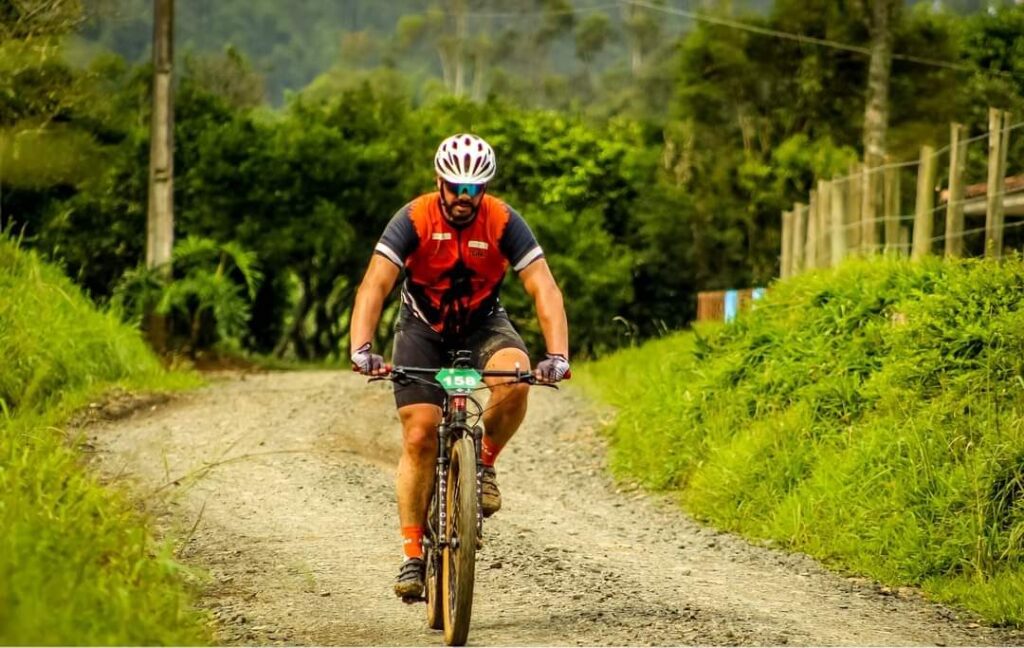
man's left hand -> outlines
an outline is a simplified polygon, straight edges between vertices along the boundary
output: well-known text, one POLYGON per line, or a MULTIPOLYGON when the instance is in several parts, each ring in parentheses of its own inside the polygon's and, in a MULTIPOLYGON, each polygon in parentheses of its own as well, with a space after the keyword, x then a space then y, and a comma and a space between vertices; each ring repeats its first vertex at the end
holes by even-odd
POLYGON ((536 374, 539 380, 546 383, 555 383, 561 381, 569 372, 570 366, 566 356, 559 354, 555 354, 547 353, 545 359, 538 364, 536 370, 536 374))

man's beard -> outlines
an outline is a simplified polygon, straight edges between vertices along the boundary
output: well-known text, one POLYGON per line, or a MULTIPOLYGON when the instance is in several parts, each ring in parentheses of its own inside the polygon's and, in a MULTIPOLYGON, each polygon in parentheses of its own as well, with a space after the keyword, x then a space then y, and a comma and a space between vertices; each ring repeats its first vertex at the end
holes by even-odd
POLYGON ((467 223, 473 219, 476 214, 476 210, 472 202, 468 201, 457 201, 450 206, 449 213, 449 217, 454 223, 461 224, 467 223), (455 211, 456 207, 461 207, 459 206, 468 208, 468 211, 462 214, 455 211))

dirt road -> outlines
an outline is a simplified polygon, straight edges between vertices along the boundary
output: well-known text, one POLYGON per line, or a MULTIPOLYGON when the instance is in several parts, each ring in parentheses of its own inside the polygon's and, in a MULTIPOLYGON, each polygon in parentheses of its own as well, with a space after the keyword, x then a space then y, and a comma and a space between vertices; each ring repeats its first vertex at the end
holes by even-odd
MULTIPOLYGON (((426 629, 422 605, 404 606, 391 594, 391 582, 401 558, 392 481, 400 440, 389 387, 338 371, 248 374, 147 408, 126 419, 86 427, 104 472, 134 481, 133 489, 162 514, 161 525, 189 539, 179 553, 185 562, 205 569, 212 579, 202 603, 221 621, 219 642, 253 644, 440 645, 440 633, 426 629)), ((617 488, 604 469, 604 450, 594 406, 576 392, 535 389, 527 422, 497 463, 506 507, 485 525, 485 545, 480 555, 470 644, 561 645, 797 644, 832 645, 945 645, 1022 644, 1022 634, 976 626, 910 592, 884 593, 870 583, 828 573, 809 558, 752 546, 740 539, 703 528, 686 518, 670 500, 617 488)))

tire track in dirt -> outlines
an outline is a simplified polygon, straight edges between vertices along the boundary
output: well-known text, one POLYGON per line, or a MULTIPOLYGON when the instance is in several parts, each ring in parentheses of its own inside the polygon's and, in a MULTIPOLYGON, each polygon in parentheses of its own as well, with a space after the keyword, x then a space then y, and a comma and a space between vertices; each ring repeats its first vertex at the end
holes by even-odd
MULTIPOLYGON (((131 478, 134 490, 160 514, 161 526, 173 537, 189 538, 180 557, 210 574, 202 602, 219 620, 221 644, 439 645, 443 637, 426 628, 423 607, 402 605, 391 594, 391 583, 401 557, 392 479, 400 436, 389 388, 340 371, 251 374, 219 382, 117 422, 94 424, 87 430, 105 474, 131 478)), ((868 582, 830 574, 810 558, 755 546, 693 523, 667 498, 618 489, 604 469, 604 448, 595 407, 574 391, 536 390, 525 425, 497 464, 506 507, 485 524, 485 545, 480 554, 470 644, 561 645, 808 645, 1021 645, 1022 634, 959 621, 949 609, 925 602, 913 592, 885 596, 868 582)))

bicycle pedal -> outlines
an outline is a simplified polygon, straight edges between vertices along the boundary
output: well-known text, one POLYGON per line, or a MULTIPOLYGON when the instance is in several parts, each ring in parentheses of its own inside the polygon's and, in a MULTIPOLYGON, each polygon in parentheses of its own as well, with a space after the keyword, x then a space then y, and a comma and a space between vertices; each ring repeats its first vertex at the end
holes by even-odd
POLYGON ((422 596, 403 596, 401 598, 402 602, 408 605, 424 602, 426 601, 426 598, 422 596))

